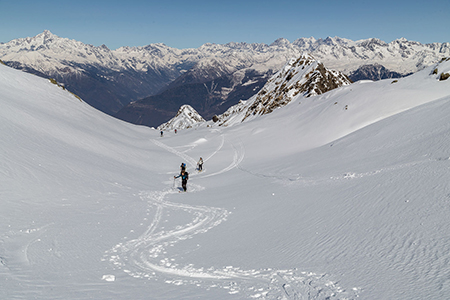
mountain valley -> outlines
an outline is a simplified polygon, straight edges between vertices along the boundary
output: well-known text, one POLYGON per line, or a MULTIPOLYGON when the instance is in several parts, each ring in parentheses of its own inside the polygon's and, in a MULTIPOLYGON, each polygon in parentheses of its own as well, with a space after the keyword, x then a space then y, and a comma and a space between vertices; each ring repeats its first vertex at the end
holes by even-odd
POLYGON ((388 78, 398 78, 418 71, 450 55, 450 43, 441 43, 423 44, 407 40, 402 38, 388 43, 374 38, 360 41, 353 41, 338 37, 322 39, 308 38, 300 38, 291 43, 287 39, 280 38, 269 45, 265 44, 230 43, 221 45, 207 43, 196 49, 175 49, 162 44, 152 44, 141 47, 122 47, 112 51, 104 45, 98 47, 73 40, 56 36, 48 30, 34 37, 21 38, 0 44, 0 59, 9 66, 42 76, 53 78, 94 107, 106 113, 136 124, 156 127, 172 118, 183 104, 189 104, 207 119, 223 113, 241 100, 247 100, 258 92, 272 75, 279 71, 291 58, 297 58, 305 52, 309 53, 319 60, 327 67, 344 73, 352 80, 378 80, 388 78))

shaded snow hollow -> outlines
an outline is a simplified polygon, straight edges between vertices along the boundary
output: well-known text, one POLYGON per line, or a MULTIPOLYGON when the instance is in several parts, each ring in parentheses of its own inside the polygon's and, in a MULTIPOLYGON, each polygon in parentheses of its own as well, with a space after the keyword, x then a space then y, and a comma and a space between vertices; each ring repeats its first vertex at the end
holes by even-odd
POLYGON ((450 166, 450 80, 439 81, 439 74, 450 71, 450 61, 401 79, 353 84, 305 100, 293 99, 288 105, 269 114, 229 128, 202 128, 183 130, 176 135, 169 132, 161 139, 157 130, 125 123, 101 113, 47 80, 0 65, 1 187, 0 234, 0 299, 356 299, 445 299, 450 291, 448 219, 450 200, 448 173, 450 166), (173 179, 181 162, 185 162, 190 173, 187 193, 179 193, 179 182, 173 179), (202 173, 195 171, 200 155, 205 162, 202 173))

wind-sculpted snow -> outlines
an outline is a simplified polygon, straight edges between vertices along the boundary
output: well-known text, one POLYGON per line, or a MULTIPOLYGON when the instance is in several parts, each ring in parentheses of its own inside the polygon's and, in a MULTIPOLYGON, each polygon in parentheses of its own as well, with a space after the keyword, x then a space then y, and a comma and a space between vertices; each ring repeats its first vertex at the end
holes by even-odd
MULTIPOLYGON (((295 268, 289 269, 276 269, 270 268, 246 270, 235 266, 198 266, 191 263, 184 263, 178 262, 180 255, 177 250, 177 245, 191 239, 195 239, 197 235, 204 234, 227 220, 230 212, 222 208, 203 206, 195 206, 167 201, 167 197, 179 193, 178 187, 166 188, 161 191, 143 191, 140 195, 141 200, 148 203, 147 215, 153 218, 145 231, 137 238, 118 244, 106 253, 104 259, 131 276, 137 279, 155 280, 178 286, 191 285, 208 289, 218 288, 226 290, 229 294, 251 299, 352 299, 358 297, 359 289, 355 288, 346 290, 331 280, 327 274, 318 274, 299 270, 295 268)), ((234 151, 233 158, 229 166, 219 171, 202 177, 215 176, 239 167, 244 157, 245 149, 240 143, 238 147, 231 145, 234 151)), ((178 156, 193 165, 196 161, 188 155, 159 141, 153 140, 156 145, 178 156)), ((206 187, 190 183, 189 193, 201 193, 206 187)), ((224 145, 223 135, 219 147, 208 159, 218 152, 224 145)), ((102 278, 107 281, 114 281, 112 275, 106 275, 102 278)))

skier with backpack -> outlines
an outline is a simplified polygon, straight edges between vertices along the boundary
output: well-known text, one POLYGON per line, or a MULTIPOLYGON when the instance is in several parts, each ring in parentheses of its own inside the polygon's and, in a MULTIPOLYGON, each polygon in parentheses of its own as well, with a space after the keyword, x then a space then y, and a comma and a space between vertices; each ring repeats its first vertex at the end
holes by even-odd
POLYGON ((198 163, 197 162, 198 167, 198 171, 201 172, 202 170, 203 164, 203 160, 201 156, 200 159, 198 163))
POLYGON ((174 175, 174 179, 181 177, 182 183, 182 187, 185 193, 187 190, 187 180, 189 179, 189 175, 188 172, 183 169, 180 174, 181 175, 175 176, 174 175))

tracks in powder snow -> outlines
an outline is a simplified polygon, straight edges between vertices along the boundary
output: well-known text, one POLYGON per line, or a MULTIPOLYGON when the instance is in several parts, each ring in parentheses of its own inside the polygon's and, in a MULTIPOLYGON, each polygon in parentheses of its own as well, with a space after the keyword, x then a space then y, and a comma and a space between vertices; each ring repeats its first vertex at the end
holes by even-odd
MULTIPOLYGON (((239 294, 242 298, 265 299, 351 299, 357 297, 358 293, 357 289, 346 291, 330 280, 326 274, 317 274, 300 271, 296 269, 278 270, 269 268, 256 270, 243 270, 239 267, 227 266, 206 268, 179 262, 180 254, 175 245, 194 238, 199 234, 203 234, 227 220, 230 213, 222 208, 189 205, 181 203, 175 203, 164 200, 168 196, 178 192, 168 188, 162 191, 141 192, 140 198, 149 203, 148 214, 153 213, 153 219, 146 231, 137 238, 118 244, 106 253, 104 259, 135 278, 145 278, 151 280, 162 280, 166 283, 176 285, 193 285, 207 289, 218 288, 227 290, 229 294, 239 294)), ((238 167, 244 156, 244 149, 241 144, 238 148, 233 146, 234 156, 229 166, 208 176, 217 175, 238 167)), ((195 160, 186 154, 181 152, 158 141, 153 141, 156 145, 180 157, 190 164, 195 166, 195 160)), ((191 184, 191 192, 199 192, 205 188, 198 185, 191 184)), ((224 137, 219 148, 209 158, 220 150, 224 144, 224 137)))

